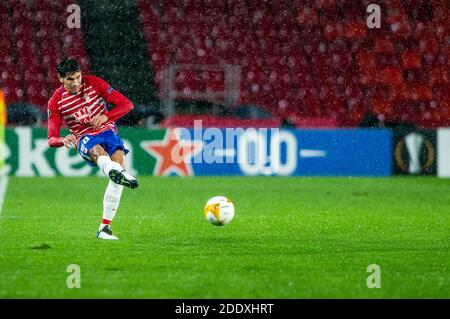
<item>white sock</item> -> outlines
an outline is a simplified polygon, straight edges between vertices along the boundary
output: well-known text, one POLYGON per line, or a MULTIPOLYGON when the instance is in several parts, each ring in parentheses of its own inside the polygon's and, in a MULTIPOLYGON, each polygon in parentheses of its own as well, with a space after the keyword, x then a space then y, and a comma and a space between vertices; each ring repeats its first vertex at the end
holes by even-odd
POLYGON ((100 230, 105 226, 111 224, 109 223, 113 220, 118 208, 120 201, 121 195, 123 190, 123 186, 116 184, 110 180, 107 187, 104 195, 103 204, 103 219, 99 229, 100 230))
POLYGON ((97 164, 98 166, 105 175, 108 175, 111 169, 115 169, 122 172, 123 168, 120 164, 116 162, 111 160, 109 156, 104 155, 100 155, 97 160, 97 164))

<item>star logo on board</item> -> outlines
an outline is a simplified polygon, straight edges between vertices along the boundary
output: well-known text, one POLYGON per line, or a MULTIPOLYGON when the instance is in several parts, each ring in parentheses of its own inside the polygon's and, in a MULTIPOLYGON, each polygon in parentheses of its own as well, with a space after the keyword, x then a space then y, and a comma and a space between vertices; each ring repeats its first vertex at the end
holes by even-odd
POLYGON ((153 174, 157 176, 167 176, 173 174, 181 176, 190 176, 194 174, 191 163, 190 162, 191 158, 201 151, 203 147, 203 143, 198 141, 185 141, 181 140, 175 130, 171 129, 168 129, 162 141, 142 141, 140 144, 143 149, 157 160, 153 174))

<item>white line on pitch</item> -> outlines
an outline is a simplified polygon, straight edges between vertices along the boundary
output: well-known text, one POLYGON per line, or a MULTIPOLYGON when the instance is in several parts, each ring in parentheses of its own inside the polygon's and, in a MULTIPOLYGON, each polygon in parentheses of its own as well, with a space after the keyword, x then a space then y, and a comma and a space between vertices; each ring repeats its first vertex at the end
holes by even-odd
POLYGON ((0 175, 0 219, 5 196, 8 183, 8 175, 7 173, 3 173, 1 174, 0 175))

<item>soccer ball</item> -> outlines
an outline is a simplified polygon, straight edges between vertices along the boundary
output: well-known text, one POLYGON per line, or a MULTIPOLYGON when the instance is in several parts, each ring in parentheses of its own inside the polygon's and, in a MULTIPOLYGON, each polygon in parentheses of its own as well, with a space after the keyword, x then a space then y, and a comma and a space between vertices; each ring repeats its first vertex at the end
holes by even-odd
POLYGON ((227 224, 233 219, 235 210, 234 211, 234 206, 231 200, 223 196, 215 196, 210 199, 206 204, 204 210, 205 218, 212 224, 218 226, 222 226, 227 224))

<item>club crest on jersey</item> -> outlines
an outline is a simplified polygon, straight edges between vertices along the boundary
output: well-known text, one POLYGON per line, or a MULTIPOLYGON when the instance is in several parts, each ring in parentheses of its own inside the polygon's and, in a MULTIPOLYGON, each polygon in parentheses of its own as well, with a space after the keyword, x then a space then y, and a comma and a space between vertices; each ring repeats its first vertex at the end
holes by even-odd
POLYGON ((75 119, 82 124, 86 124, 90 122, 91 118, 91 113, 89 107, 88 108, 87 106, 82 108, 75 113, 74 114, 75 119))
POLYGON ((84 98, 87 103, 90 103, 91 101, 91 97, 90 99, 89 95, 85 95, 84 98))

